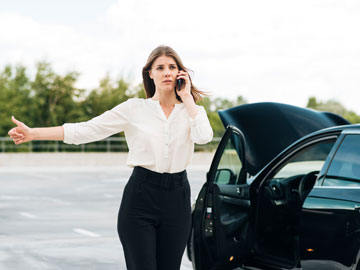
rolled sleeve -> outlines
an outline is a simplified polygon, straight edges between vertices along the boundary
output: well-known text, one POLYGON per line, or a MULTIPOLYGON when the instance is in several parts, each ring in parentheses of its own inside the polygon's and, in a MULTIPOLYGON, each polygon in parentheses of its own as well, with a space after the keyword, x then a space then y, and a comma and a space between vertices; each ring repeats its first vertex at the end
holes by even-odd
POLYGON ((74 124, 67 123, 63 125, 64 131, 64 138, 63 142, 67 144, 74 144, 74 140, 75 128, 74 124))
POLYGON ((207 116, 205 109, 201 106, 197 106, 198 108, 198 112, 195 118, 193 120, 189 115, 190 131, 190 137, 193 142, 197 144, 205 144, 209 142, 213 139, 213 131, 207 116))

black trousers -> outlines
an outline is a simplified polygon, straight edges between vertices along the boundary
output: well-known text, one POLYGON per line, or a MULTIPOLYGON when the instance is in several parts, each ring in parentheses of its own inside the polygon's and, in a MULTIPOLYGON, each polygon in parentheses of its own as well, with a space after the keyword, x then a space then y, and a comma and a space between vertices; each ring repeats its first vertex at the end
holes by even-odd
POLYGON ((186 171, 172 174, 166 173, 159 173, 140 167, 135 167, 129 180, 125 187, 118 217, 118 233, 123 247, 128 270, 179 270, 182 258, 190 232, 191 224, 190 188, 187 177, 186 171))

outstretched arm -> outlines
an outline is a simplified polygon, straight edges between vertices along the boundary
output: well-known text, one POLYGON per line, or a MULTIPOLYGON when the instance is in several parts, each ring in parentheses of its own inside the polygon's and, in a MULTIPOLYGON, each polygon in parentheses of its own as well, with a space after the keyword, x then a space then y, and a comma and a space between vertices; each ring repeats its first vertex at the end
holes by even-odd
POLYGON ((51 127, 41 128, 30 128, 22 122, 17 120, 13 115, 12 120, 16 127, 12 128, 8 133, 8 134, 15 144, 19 144, 27 142, 34 140, 57 140, 61 141, 64 140, 64 131, 62 126, 51 127))

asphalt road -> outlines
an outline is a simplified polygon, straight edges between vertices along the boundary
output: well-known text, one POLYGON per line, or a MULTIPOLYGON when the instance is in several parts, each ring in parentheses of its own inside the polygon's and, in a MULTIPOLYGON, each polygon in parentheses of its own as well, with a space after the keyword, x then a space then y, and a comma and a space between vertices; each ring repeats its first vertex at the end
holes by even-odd
MULTIPOLYGON (((51 169, 41 168, 15 168, 10 170, 0 171, 0 269, 5 270, 23 269, 40 270, 46 269, 59 270, 91 269, 104 270, 126 269, 121 243, 118 238, 116 227, 117 215, 124 187, 132 170, 125 168, 85 168, 51 169)), ((192 202, 205 181, 206 167, 189 168, 188 174, 192 190, 192 202)), ((181 270, 187 270, 192 269, 191 264, 184 253, 181 270)))

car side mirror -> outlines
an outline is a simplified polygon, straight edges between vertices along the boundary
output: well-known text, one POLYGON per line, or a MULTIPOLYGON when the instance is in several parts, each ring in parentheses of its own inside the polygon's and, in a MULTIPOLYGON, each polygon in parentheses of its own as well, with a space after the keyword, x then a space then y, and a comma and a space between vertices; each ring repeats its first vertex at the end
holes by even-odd
POLYGON ((215 183, 220 184, 234 184, 235 180, 235 176, 233 172, 229 169, 223 168, 225 169, 219 169, 216 171, 215 182, 215 183))

